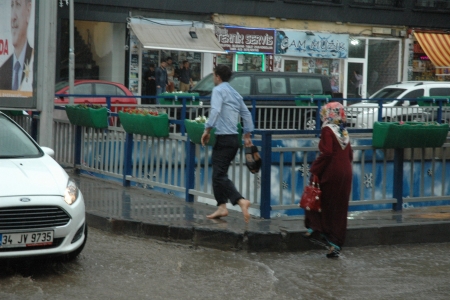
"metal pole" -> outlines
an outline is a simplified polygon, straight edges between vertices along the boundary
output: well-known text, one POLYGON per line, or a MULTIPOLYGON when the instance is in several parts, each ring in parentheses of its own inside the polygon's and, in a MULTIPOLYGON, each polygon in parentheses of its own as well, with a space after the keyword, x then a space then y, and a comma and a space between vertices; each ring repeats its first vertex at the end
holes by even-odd
MULTIPOLYGON (((271 174, 272 140, 272 134, 268 131, 263 131, 262 134, 262 139, 261 143, 262 151, 262 160, 263 162, 261 170, 261 189, 260 212, 260 217, 266 219, 270 219, 271 209, 271 174)), ((259 134, 259 132, 255 134, 259 134)))
POLYGON ((393 197, 398 200, 393 205, 393 211, 401 211, 403 206, 403 185, 404 169, 403 165, 404 161, 404 149, 400 149, 396 148, 394 151, 394 168, 393 181, 394 179, 393 186, 393 197))
POLYGON ((56 32, 57 8, 52 1, 35 1, 35 8, 38 8, 38 25, 39 31, 37 34, 38 43, 37 44, 38 52, 37 50, 38 69, 36 78, 37 84, 36 94, 37 96, 37 108, 40 112, 38 142, 42 146, 53 147, 53 110, 54 104, 55 82, 56 32))
MULTIPOLYGON (((70 0, 69 9, 69 32, 70 36, 69 55, 69 94, 74 94, 74 69, 75 63, 74 42, 74 0, 70 0)), ((69 104, 73 105, 74 101, 73 96, 69 97, 69 104)))

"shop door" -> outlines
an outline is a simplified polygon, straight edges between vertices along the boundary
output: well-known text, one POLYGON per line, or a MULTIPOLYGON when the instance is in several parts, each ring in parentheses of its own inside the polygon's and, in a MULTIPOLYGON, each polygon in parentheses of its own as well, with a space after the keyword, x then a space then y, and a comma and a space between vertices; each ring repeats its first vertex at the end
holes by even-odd
POLYGON ((301 60, 299 59, 284 59, 284 67, 283 71, 286 72, 300 72, 301 70, 301 60))
MULTIPOLYGON (((365 61, 353 61, 352 62, 350 58, 347 64, 347 98, 360 98, 365 99, 367 94, 366 91, 367 83, 366 85, 367 80, 367 76, 365 74, 367 70, 366 68, 365 61)), ((353 100, 352 103, 356 103, 353 100)))

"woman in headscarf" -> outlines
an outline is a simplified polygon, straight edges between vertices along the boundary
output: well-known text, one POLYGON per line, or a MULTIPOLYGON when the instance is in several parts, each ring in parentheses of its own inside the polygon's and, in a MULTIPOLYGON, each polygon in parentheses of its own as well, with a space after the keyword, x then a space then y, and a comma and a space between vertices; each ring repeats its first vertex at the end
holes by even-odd
POLYGON ((353 155, 348 133, 345 127, 346 118, 344 107, 339 102, 332 102, 323 106, 320 113, 321 114, 322 126, 319 147, 320 154, 313 163, 310 170, 311 175, 315 175, 319 178, 320 188, 322 192, 321 203, 321 212, 316 212, 305 210, 305 225, 308 231, 304 236, 316 242, 321 243, 327 247, 329 251, 327 255, 328 258, 338 257, 345 240, 347 224, 347 213, 352 181, 352 165, 353 155))

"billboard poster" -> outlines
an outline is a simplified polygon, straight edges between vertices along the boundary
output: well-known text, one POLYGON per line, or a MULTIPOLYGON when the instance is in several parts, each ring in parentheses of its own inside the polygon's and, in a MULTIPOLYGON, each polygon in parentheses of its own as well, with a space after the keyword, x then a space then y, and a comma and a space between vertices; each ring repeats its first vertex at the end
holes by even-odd
POLYGON ((347 58, 348 54, 349 34, 337 34, 317 32, 308 32, 288 30, 277 30, 276 35, 276 54, 283 55, 324 58, 339 59, 347 58))
POLYGON ((0 2, 0 107, 23 107, 26 102, 25 107, 30 107, 30 98, 33 98, 33 94, 35 83, 35 50, 35 0, 5 0, 0 2))
POLYGON ((251 28, 228 26, 215 26, 215 34, 222 48, 227 51, 232 52, 243 52, 266 53, 274 54, 275 38, 275 30, 271 29, 263 29, 251 28))

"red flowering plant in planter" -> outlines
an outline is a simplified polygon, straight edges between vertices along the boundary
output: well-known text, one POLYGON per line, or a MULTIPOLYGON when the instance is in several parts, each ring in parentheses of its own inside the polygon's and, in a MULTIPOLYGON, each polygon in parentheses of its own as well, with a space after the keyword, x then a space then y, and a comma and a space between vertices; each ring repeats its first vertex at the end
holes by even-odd
POLYGON ((169 124, 168 115, 165 113, 161 113, 156 110, 152 110, 139 108, 126 108, 122 111, 119 111, 119 117, 122 125, 124 129, 127 133, 137 134, 156 137, 167 137, 169 134, 169 124))
POLYGON ((95 128, 99 129, 103 129, 108 127, 108 109, 100 105, 91 104, 66 105, 65 107, 67 116, 71 124, 82 126, 95 128))
POLYGON ((139 108, 126 108, 122 111, 129 114, 144 115, 158 116, 159 114, 160 113, 156 110, 152 110, 139 108))
POLYGON ((80 108, 89 109, 87 108, 96 109, 100 109, 104 107, 104 106, 99 105, 95 104, 88 103, 86 104, 80 104, 76 105, 76 107, 80 108))

